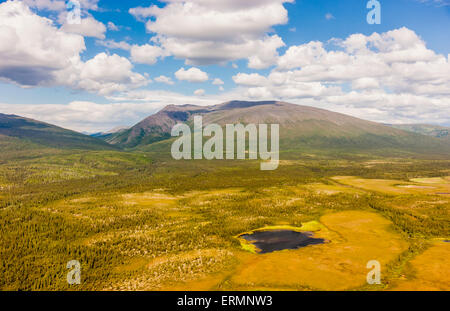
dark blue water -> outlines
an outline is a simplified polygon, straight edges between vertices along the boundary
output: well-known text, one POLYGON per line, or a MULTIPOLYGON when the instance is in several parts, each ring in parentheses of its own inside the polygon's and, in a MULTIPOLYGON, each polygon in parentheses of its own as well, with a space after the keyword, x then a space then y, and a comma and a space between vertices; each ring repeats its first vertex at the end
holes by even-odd
POLYGON ((251 234, 246 234, 241 236, 241 237, 255 245, 259 249, 261 254, 274 252, 287 249, 291 250, 312 245, 322 244, 325 243, 325 239, 315 238, 313 237, 313 233, 309 232, 299 232, 288 230, 275 230, 271 231, 258 231, 251 234))

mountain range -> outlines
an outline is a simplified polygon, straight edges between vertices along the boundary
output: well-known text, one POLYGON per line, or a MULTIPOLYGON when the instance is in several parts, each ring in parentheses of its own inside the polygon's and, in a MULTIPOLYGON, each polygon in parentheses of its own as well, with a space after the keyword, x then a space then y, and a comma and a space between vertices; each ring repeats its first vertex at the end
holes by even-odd
POLYGON ((105 132, 100 132, 89 134, 91 133, 83 133, 87 135, 88 135, 92 137, 99 138, 105 141, 106 141, 112 137, 129 129, 129 127, 123 126, 119 126, 105 132))
MULTIPOLYGON (((138 148, 149 150, 154 143, 162 141, 170 142, 172 126, 180 122, 190 123, 195 115, 202 115, 204 125, 215 123, 220 125, 240 123, 247 124, 273 123, 280 124, 280 149, 287 151, 318 150, 365 151, 376 150, 393 151, 397 154, 405 152, 422 153, 436 152, 445 154, 450 153, 450 144, 439 139, 377 123, 322 109, 275 101, 250 102, 246 101, 232 101, 208 107, 189 105, 179 106, 171 105, 166 107, 157 113, 145 119, 129 129, 109 137, 105 140, 111 144, 124 148, 138 148)), ((162 150, 160 143, 157 150, 162 150)))
POLYGON ((204 125, 215 123, 221 125, 241 123, 246 124, 280 124, 280 151, 296 153, 317 151, 345 153, 363 152, 368 154, 377 153, 383 155, 435 154, 450 155, 450 140, 437 137, 446 137, 444 128, 440 129, 439 135, 434 131, 417 130, 415 126, 401 127, 381 124, 322 109, 274 101, 249 102, 245 101, 232 101, 212 106, 203 106, 185 105, 181 106, 169 105, 157 113, 152 115, 130 128, 118 128, 108 132, 93 134, 89 136, 42 122, 13 115, 0 114, 0 139, 13 138, 55 148, 99 150, 106 149, 138 149, 146 151, 170 151, 171 128, 179 122, 191 123, 194 115, 202 115, 204 125))
POLYGON ((69 130, 53 125, 39 121, 14 115, 0 114, 0 138, 3 142, 8 141, 15 143, 29 143, 34 145, 34 147, 38 146, 63 149, 76 149, 93 150, 116 149, 117 148, 101 140, 73 131, 69 130))
POLYGON ((439 138, 446 139, 450 141, 450 127, 439 126, 435 125, 421 124, 408 124, 394 125, 388 124, 388 125, 393 127, 399 129, 416 133, 434 137, 439 138))

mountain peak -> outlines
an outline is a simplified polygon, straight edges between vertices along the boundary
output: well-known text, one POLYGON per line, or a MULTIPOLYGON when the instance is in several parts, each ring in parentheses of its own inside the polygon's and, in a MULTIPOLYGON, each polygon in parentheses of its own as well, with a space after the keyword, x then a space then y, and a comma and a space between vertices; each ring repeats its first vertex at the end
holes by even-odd
POLYGON ((245 108, 264 105, 277 105, 281 102, 275 101, 244 101, 234 100, 216 106, 222 109, 245 108))
POLYGON ((202 116, 204 125, 215 123, 223 126, 227 124, 280 124, 280 138, 290 150, 294 148, 299 150, 336 148, 346 150, 380 149, 401 150, 426 150, 432 148, 448 151, 449 147, 442 142, 418 134, 410 133, 381 124, 318 108, 293 104, 279 101, 244 101, 235 100, 212 106, 180 105, 169 105, 157 113, 143 120, 128 130, 118 134, 108 141, 113 144, 128 148, 148 145, 171 138, 171 130, 176 124, 190 122, 196 114, 202 116))

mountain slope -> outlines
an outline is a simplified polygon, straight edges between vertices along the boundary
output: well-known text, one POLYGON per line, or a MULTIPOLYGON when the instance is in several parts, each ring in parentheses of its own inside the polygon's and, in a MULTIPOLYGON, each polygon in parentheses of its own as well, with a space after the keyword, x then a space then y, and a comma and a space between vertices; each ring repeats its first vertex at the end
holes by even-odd
POLYGON ((49 124, 31 119, 14 115, 0 114, 0 139, 6 142, 12 140, 8 138, 16 138, 12 141, 22 140, 21 141, 48 147, 66 149, 78 149, 95 150, 114 149, 114 147, 98 139, 69 130, 65 129, 49 124))
POLYGON ((131 128, 107 140, 108 143, 119 146, 131 148, 140 145, 144 145, 170 138, 171 128, 179 122, 187 122, 192 115, 209 112, 208 108, 189 105, 179 106, 171 106, 166 107, 158 113, 147 118, 137 124, 131 128))
MULTIPOLYGON (((188 105, 184 106, 168 106, 156 114, 149 117, 116 137, 111 143, 124 147, 141 147, 170 138, 170 132, 173 126, 180 122, 190 122, 194 115, 202 115, 204 125, 215 123, 222 125, 241 123, 245 124, 254 123, 280 124, 280 152, 314 150, 338 150, 349 152, 390 150, 396 153, 429 153, 450 154, 450 144, 434 138, 393 128, 388 126, 325 110, 311 107, 273 101, 259 102, 233 101, 218 105, 205 107, 188 105)), ((158 143, 159 147, 164 146, 158 143)))
POLYGON ((130 128, 128 127, 121 126, 114 128, 106 132, 101 132, 90 134, 89 135, 89 136, 94 137, 100 139, 104 141, 108 141, 113 139, 116 136, 128 130, 130 128))
POLYGON ((425 135, 443 139, 446 139, 450 141, 450 128, 441 126, 422 124, 409 124, 395 125, 387 124, 390 126, 399 129, 407 131, 425 135))

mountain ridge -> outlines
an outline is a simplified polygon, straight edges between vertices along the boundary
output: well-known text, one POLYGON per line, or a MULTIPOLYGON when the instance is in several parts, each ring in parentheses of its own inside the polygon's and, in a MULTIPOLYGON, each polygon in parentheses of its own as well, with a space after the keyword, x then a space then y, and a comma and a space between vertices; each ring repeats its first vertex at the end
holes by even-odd
POLYGON ((450 142, 450 127, 441 126, 428 124, 386 124, 386 125, 399 129, 420 134, 424 135, 438 138, 442 139, 446 139, 450 142))
POLYGON ((0 137, 12 137, 51 147, 66 149, 84 149, 99 150, 103 149, 128 150, 135 149, 170 153, 171 128, 179 122, 191 124, 194 116, 202 115, 204 126, 213 123, 221 125, 242 123, 247 124, 280 124, 280 152, 304 153, 309 150, 339 154, 362 152, 366 154, 378 153, 382 155, 440 154, 446 157, 450 156, 450 142, 446 140, 406 131, 382 124, 315 107, 297 105, 279 101, 231 101, 211 106, 181 105, 168 105, 155 114, 144 119, 131 128, 120 130, 116 133, 103 133, 97 137, 91 137, 42 122, 13 115, 0 114, 0 137))
POLYGON ((221 125, 240 123, 276 123, 280 124, 282 140, 290 147, 300 144, 307 144, 320 148, 325 148, 329 145, 340 147, 338 145, 355 147, 362 146, 367 149, 379 147, 388 148, 425 149, 429 148, 442 149, 446 152, 450 150, 449 146, 419 134, 412 133, 374 122, 319 108, 292 104, 279 101, 260 101, 256 102, 242 101, 231 101, 216 105, 210 106, 181 105, 183 106, 168 105, 155 114, 146 118, 128 130, 111 138, 108 142, 126 148, 142 147, 153 143, 170 139, 171 128, 179 122, 191 122, 194 115, 203 115, 203 125, 214 123, 221 125))
POLYGON ((112 146, 101 140, 70 130, 66 129, 44 122, 11 114, 6 114, 0 113, 0 135, 4 137, 9 137, 48 147, 64 149, 108 150, 117 149, 117 147, 112 146))

